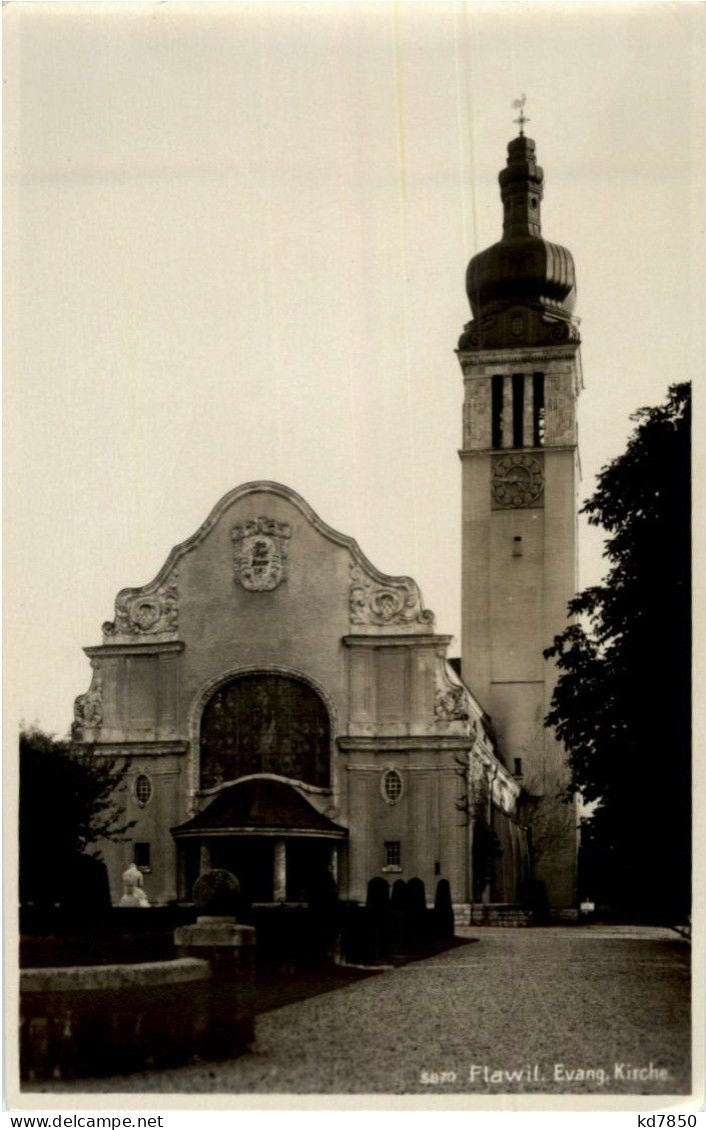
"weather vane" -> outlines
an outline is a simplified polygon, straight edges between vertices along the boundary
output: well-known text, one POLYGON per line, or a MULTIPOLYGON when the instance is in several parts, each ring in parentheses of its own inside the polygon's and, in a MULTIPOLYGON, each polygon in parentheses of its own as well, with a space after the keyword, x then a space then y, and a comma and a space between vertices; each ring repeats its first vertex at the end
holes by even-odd
POLYGON ((524 107, 526 100, 526 95, 523 93, 519 99, 515 99, 512 104, 513 109, 519 109, 520 112, 519 117, 513 120, 519 125, 519 136, 524 137, 524 125, 531 120, 524 115, 524 107))

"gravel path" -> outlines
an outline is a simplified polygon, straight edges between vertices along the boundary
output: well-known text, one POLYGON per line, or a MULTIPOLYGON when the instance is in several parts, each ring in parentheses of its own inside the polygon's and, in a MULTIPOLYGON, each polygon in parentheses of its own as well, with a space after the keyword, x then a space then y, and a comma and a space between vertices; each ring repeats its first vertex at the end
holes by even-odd
POLYGON ((544 929, 481 929, 465 932, 478 939, 427 960, 373 976, 356 984, 261 1015, 256 1022, 257 1041, 251 1052, 235 1060, 70 1084, 54 1083, 35 1088, 42 1091, 216 1093, 431 1093, 569 1093, 678 1094, 690 1093, 689 945, 664 931, 619 931, 556 927, 544 929), (643 1070, 643 1077, 631 1077, 631 1069, 643 1070))

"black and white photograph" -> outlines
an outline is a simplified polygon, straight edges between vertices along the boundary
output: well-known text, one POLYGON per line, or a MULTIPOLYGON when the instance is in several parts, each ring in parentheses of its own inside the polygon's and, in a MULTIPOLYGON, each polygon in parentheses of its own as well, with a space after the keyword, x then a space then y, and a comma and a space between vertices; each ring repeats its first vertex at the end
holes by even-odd
POLYGON ((701 1111, 704 1097, 702 961, 692 964, 692 933, 703 949, 703 851, 691 846, 701 782, 692 771, 691 386, 703 365, 706 8, 702 3, 384 2, 17 2, 4 4, 5 748, 6 1104, 13 1110, 217 1110, 314 1103, 433 1110, 701 1111))

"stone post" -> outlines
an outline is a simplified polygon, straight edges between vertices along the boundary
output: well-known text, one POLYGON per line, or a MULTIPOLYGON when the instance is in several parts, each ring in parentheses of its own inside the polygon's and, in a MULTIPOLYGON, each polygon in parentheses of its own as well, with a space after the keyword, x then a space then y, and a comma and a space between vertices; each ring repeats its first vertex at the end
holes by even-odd
POLYGON ((193 893, 194 902, 198 915, 196 923, 177 927, 173 935, 179 957, 198 957, 208 959, 221 973, 224 966, 251 961, 254 955, 255 930, 252 926, 236 923, 235 912, 240 886, 238 881, 230 872, 220 869, 204 872, 195 883, 193 893))
POLYGON ((174 940, 178 956, 203 958, 210 964, 211 976, 208 1006, 207 1028, 200 1050, 207 1057, 225 1059, 242 1052, 254 1039, 252 990, 247 988, 254 978, 256 932, 253 926, 237 923, 235 915, 240 886, 235 876, 222 868, 202 873, 194 884, 193 899, 198 915, 195 923, 176 927, 174 940))

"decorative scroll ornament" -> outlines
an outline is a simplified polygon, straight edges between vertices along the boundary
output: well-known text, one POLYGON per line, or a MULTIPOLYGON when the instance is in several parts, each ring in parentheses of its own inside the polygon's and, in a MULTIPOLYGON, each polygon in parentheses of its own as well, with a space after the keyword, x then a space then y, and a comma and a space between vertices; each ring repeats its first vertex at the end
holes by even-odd
POLYGON ((170 633, 175 634, 178 628, 178 574, 175 569, 166 582, 154 591, 136 590, 126 590, 118 595, 115 606, 115 620, 102 625, 106 637, 119 636, 140 636, 170 633))
POLYGON ((465 698, 464 688, 460 685, 437 689, 435 703, 435 716, 437 720, 442 722, 459 721, 468 721, 469 715, 465 698))
POLYGON ((290 525, 265 517, 259 517, 235 525, 230 532, 233 545, 233 564, 235 581, 248 591, 272 591, 288 577, 288 540, 292 535, 290 525))
POLYGON ((102 726, 103 718, 102 693, 102 674, 92 661, 93 674, 89 690, 75 699, 74 706, 74 721, 72 727, 73 736, 80 740, 85 729, 97 729, 102 726))
MULTIPOLYGON (((496 314, 483 315, 474 319, 466 324, 459 340, 459 348, 462 352, 470 350, 515 348, 519 345, 536 347, 580 343, 580 336, 577 321, 566 317, 565 312, 558 307, 552 310, 550 301, 543 301, 542 309, 514 304, 496 314)), ((508 261, 507 270, 511 274, 516 267, 508 261)), ((518 269, 523 268, 525 264, 517 264, 518 269)))
POLYGON ((493 458, 492 477, 492 501, 494 509, 505 508, 522 508, 542 505, 544 479, 542 465, 535 457, 522 453, 514 453, 506 456, 501 456, 493 458))
POLYGON ((434 718, 437 725, 445 726, 449 723, 456 722, 470 723, 471 719, 469 696, 467 689, 461 682, 457 681, 445 658, 442 650, 438 656, 438 663, 436 669, 436 686, 434 702, 434 718))
POLYGON ((433 623, 433 612, 422 607, 421 596, 417 587, 413 581, 404 579, 380 583, 370 578, 356 562, 352 562, 350 568, 351 585, 350 590, 350 624, 361 625, 392 626, 398 624, 418 624, 427 625, 433 623))

